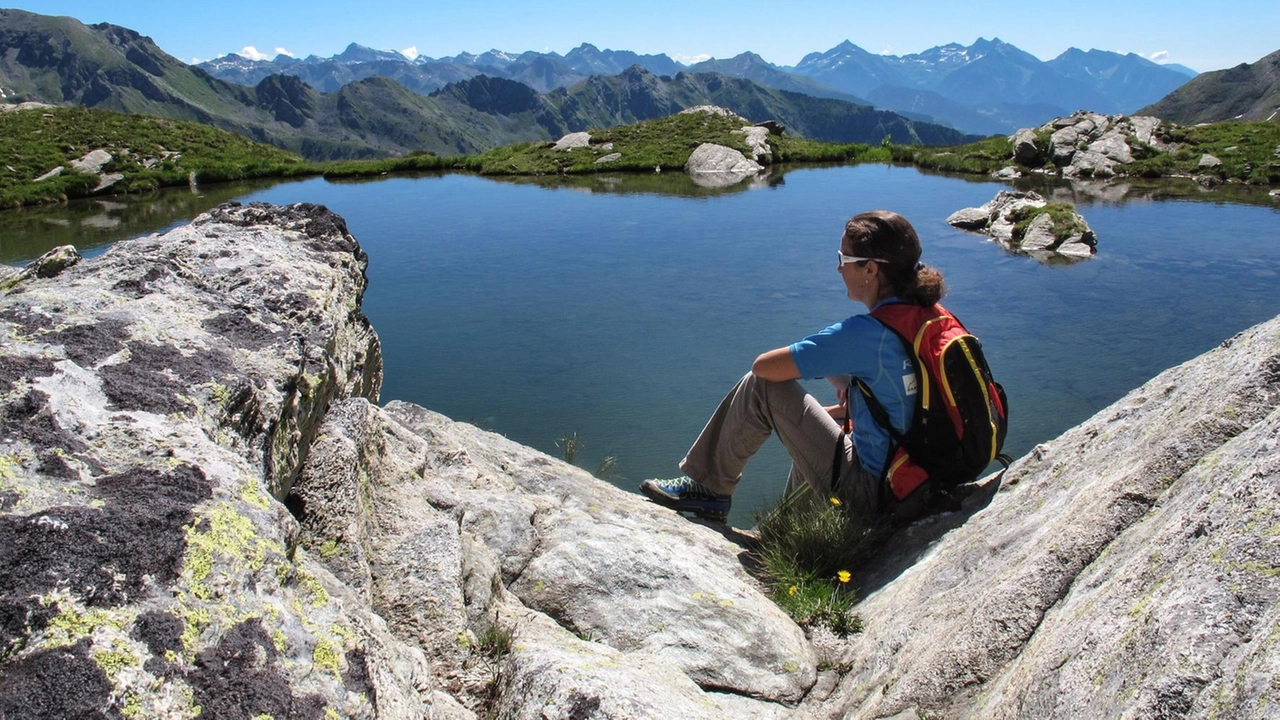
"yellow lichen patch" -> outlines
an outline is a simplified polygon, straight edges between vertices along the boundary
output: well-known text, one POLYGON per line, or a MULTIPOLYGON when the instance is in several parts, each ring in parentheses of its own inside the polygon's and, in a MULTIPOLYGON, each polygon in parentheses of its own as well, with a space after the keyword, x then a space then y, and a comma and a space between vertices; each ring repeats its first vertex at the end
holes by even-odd
POLYGON ((287 639, 285 634, 282 629, 277 628, 272 634, 272 642, 277 652, 282 655, 286 653, 287 649, 287 639))
POLYGON ((121 712, 125 717, 131 720, 137 719, 140 720, 146 717, 146 711, 138 694, 132 691, 124 692, 121 712))
POLYGON ((269 504, 269 497, 261 491, 260 485, 256 477, 248 477, 241 489, 240 498, 250 504, 261 509, 267 508, 269 504))
POLYGON ((1160 578, 1150 589, 1129 611, 1129 616, 1133 618, 1139 618, 1143 613, 1147 605, 1162 587, 1167 582, 1168 578, 1160 578))
POLYGON ((319 638, 317 642, 312 657, 314 665, 318 668, 332 673, 337 678, 341 678, 339 662, 339 651, 333 642, 325 638, 319 638))
MULTIPOLYGON (((0 481, 11 480, 16 476, 15 468, 18 464, 18 457, 11 455, 0 455, 0 481)), ((0 488, 5 487, 0 483, 0 488)))
POLYGON ((1229 572, 1237 572, 1242 571, 1251 573, 1260 574, 1266 577, 1273 577, 1280 576, 1280 567, 1265 562, 1253 561, 1230 563, 1224 568, 1229 572))
POLYGON ((85 608, 67 596, 61 594, 42 599, 42 605, 56 605, 59 609, 60 613, 49 621, 41 645, 45 647, 58 647, 71 645, 82 638, 90 636, 101 628, 108 628, 115 631, 121 631, 133 622, 135 614, 127 610, 111 611, 85 608))
POLYGON ((233 568, 246 568, 255 574, 266 565, 268 550, 276 551, 272 544, 260 539, 251 521, 237 512, 230 504, 225 503, 216 507, 201 521, 187 527, 188 550, 182 573, 194 596, 202 600, 210 600, 215 596, 209 582, 217 560, 229 561, 233 568))
POLYGON ((329 596, 327 592, 318 580, 313 576, 300 569, 296 569, 295 573, 296 583, 298 587, 310 597, 309 604, 312 608, 318 608, 329 602, 329 596))
POLYGON ((322 559, 328 559, 339 553, 341 549, 341 547, 338 542, 332 539, 330 539, 323 542, 319 549, 319 553, 322 559))
POLYGON ((344 641, 344 646, 349 645, 354 645, 357 638, 356 633, 350 628, 341 624, 335 623, 328 629, 332 634, 340 638, 344 641))
POLYGON ((94 660, 110 679, 127 667, 131 667, 139 664, 139 659, 122 644, 116 643, 112 649, 95 651, 92 655, 94 660))
POLYGON ((184 627, 180 637, 184 650, 189 657, 194 657, 196 646, 203 631, 212 621, 212 615, 207 609, 179 606, 178 613, 182 616, 184 627))
POLYGON ((210 398, 221 408, 225 409, 229 403, 231 398, 231 392, 229 387, 215 381, 210 383, 210 398))

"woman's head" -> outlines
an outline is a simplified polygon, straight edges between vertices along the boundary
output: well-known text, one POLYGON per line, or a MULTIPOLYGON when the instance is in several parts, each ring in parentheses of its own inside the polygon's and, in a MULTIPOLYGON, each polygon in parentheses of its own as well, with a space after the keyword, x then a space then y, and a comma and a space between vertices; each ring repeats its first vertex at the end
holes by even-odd
POLYGON ((920 263, 921 247, 917 233, 904 217, 889 211, 872 211, 855 216, 847 222, 840 249, 847 255, 873 259, 859 265, 876 265, 874 269, 868 268, 878 285, 877 297, 873 301, 893 296, 922 305, 933 305, 945 295, 945 284, 940 272, 920 263))

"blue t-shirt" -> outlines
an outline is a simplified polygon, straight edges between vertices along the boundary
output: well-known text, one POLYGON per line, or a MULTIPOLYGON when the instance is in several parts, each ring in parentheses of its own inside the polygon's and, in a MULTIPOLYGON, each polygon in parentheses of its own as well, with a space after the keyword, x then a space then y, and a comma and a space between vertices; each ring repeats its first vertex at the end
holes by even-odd
MULTIPOLYGON (((917 389, 914 359, 909 356, 898 336, 883 324, 866 314, 859 313, 789 346, 790 352, 803 378, 821 378, 842 375, 863 379, 886 410, 893 426, 900 432, 905 432, 913 418, 917 389)), ((849 388, 850 411, 854 426, 853 434, 854 446, 862 466, 878 478, 882 473, 891 438, 874 420, 861 395, 855 388, 849 388)), ((897 298, 889 298, 879 304, 894 302, 897 298)))

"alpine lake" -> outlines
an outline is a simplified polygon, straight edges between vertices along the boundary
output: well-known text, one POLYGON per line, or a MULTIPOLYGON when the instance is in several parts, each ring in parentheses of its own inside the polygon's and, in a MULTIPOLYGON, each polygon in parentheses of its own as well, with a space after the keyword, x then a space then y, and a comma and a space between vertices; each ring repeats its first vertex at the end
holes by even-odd
MULTIPOLYGON (((723 395, 762 351, 790 343, 864 308, 845 298, 833 254, 848 216, 870 209, 894 209, 915 224, 924 246, 923 260, 944 272, 950 292, 944 303, 982 340, 990 365, 1010 397, 1010 434, 1004 451, 1016 458, 1077 424, 1162 371, 1211 349, 1239 331, 1280 314, 1280 206, 1261 188, 1225 187, 1207 191, 1187 180, 1072 185, 1043 179, 1018 186, 1073 203, 1099 236, 1097 255, 1085 261, 1048 263, 1008 252, 983 236, 950 228, 944 219, 958 209, 982 205, 1009 184, 879 164, 773 168, 767 177, 720 189, 701 188, 681 173, 550 178, 485 178, 464 174, 402 176, 359 182, 302 181, 222 185, 0 213, 0 263, 21 264, 60 244, 75 244, 86 256, 103 252, 113 241, 166 230, 223 201, 318 202, 340 214, 370 257, 364 309, 384 343, 385 377, 381 400, 405 399, 563 458, 568 444, 576 464, 631 492, 645 478, 679 475, 677 463, 723 395)), ((749 467, 734 503, 731 523, 750 527, 755 512, 778 498, 789 463, 779 443, 770 441, 749 467)), ((835 402, 830 386, 820 379, 807 384, 825 402, 835 402)))

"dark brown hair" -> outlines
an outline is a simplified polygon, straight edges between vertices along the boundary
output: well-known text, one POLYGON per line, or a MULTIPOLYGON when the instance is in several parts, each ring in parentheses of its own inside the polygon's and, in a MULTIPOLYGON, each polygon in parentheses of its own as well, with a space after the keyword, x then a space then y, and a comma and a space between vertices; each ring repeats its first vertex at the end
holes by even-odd
POLYGON ((945 281, 939 271, 920 262, 921 247, 917 232, 904 217, 889 211, 872 211, 852 217, 846 225, 844 236, 853 255, 882 260, 880 268, 888 284, 887 293, 917 304, 927 306, 937 303, 946 293, 945 281))

